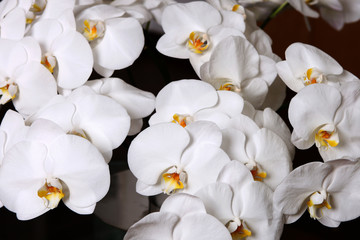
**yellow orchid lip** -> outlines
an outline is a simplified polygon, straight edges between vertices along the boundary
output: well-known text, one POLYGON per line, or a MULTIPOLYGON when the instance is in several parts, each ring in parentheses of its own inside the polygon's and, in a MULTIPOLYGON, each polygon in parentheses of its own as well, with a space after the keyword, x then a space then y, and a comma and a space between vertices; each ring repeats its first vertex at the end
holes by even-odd
POLYGON ((322 218, 322 213, 321 209, 323 208, 332 209, 331 205, 328 202, 327 198, 328 198, 327 194, 323 191, 319 192, 315 192, 310 196, 310 200, 307 203, 309 213, 311 218, 316 219, 318 219, 322 218), (320 217, 318 214, 320 210, 320 217))
POLYGON ((207 34, 201 32, 195 31, 190 33, 189 38, 187 44, 188 49, 192 52, 199 54, 201 54, 208 49, 208 48, 210 44, 209 38, 207 34))
POLYGON ((62 189, 60 181, 57 179, 55 179, 56 182, 58 186, 57 187, 50 184, 52 183, 47 182, 39 189, 37 193, 39 197, 43 199, 46 207, 50 209, 53 209, 57 207, 61 199, 65 196, 63 192, 62 193, 62 189))
POLYGON ((336 147, 339 143, 339 138, 337 132, 336 133, 335 129, 326 129, 322 128, 315 134, 315 138, 316 146, 319 147, 324 147, 326 150, 329 146, 332 147, 336 147))
POLYGON ((172 167, 167 173, 162 174, 162 180, 161 182, 162 186, 162 190, 164 193, 169 195, 174 193, 177 191, 185 188, 185 183, 187 175, 185 171, 180 170, 176 167, 172 167))
POLYGON ((184 114, 177 114, 177 113, 173 115, 173 119, 172 122, 175 123, 179 124, 180 126, 185 127, 192 122, 193 122, 192 117, 190 115, 184 114))
POLYGON ((86 38, 89 41, 93 41, 96 39, 103 37, 105 33, 105 24, 101 21, 90 20, 86 19, 85 21, 84 19, 84 25, 83 34, 86 38))

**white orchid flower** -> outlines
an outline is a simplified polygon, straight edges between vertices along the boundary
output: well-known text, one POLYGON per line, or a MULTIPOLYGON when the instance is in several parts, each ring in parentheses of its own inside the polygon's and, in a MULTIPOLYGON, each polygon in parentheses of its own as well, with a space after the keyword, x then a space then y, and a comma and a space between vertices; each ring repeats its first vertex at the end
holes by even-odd
POLYGON ((156 47, 159 52, 167 56, 177 58, 186 59, 190 57, 190 53, 193 52, 197 54, 204 54, 212 44, 212 39, 209 38, 208 31, 211 27, 221 24, 222 18, 220 12, 209 4, 205 2, 197 1, 191 2, 182 4, 180 3, 168 5, 163 12, 161 25, 165 33, 158 41, 156 47))
POLYGON ((293 43, 286 49, 285 54, 286 61, 277 62, 276 68, 279 75, 288 87, 292 90, 296 92, 300 91, 304 87, 312 84, 321 83, 338 86, 343 82, 357 80, 357 78, 350 73, 344 70, 338 62, 337 62, 330 56, 316 47, 307 44, 299 43, 293 43))
POLYGON ((272 198, 273 194, 271 189, 262 183, 253 181, 252 176, 245 166, 236 161, 231 161, 222 170, 216 183, 208 185, 200 189, 195 195, 201 199, 204 203, 206 210, 209 214, 214 216, 226 226, 231 234, 233 239, 279 239, 281 235, 283 223, 282 217, 279 212, 274 211, 273 207, 272 198))
POLYGON ((236 37, 229 37, 223 41, 214 49, 209 61, 208 63, 203 64, 200 71, 201 79, 213 85, 217 90, 228 90, 236 92, 242 96, 246 100, 253 104, 255 108, 259 108, 263 104, 268 92, 269 87, 274 81, 277 74, 274 67, 275 63, 273 60, 265 56, 259 54, 250 42, 243 38, 234 36, 236 37))
POLYGON ((46 68, 40 64, 40 47, 33 38, 24 38, 23 40, 19 41, 0 39, 0 87, 1 93, 0 104, 4 104, 9 101, 12 100, 15 107, 22 115, 28 115, 34 112, 47 103, 51 98, 57 94, 56 89, 56 83, 54 78, 46 68))
POLYGON ((325 6, 320 8, 320 13, 322 18, 327 22, 334 28, 337 30, 341 30, 344 27, 345 23, 350 23, 358 21, 360 18, 359 13, 358 15, 360 8, 360 2, 355 0, 339 0, 339 1, 342 6, 342 8, 334 8, 330 6, 330 7, 325 6))
POLYGON ((76 15, 77 30, 82 33, 88 40, 92 48, 94 59, 94 69, 101 75, 105 77, 111 76, 115 70, 123 69, 133 64, 134 61, 139 57, 144 45, 144 39, 143 30, 140 24, 136 19, 129 17, 124 17, 125 11, 109 5, 101 4, 87 8, 76 15))
POLYGON ((93 57, 91 48, 84 36, 76 31, 74 17, 71 11, 70 15, 64 13, 63 19, 41 19, 33 24, 28 34, 37 40, 41 46, 42 54, 41 63, 53 74, 57 81, 58 86, 63 89, 73 89, 82 85, 87 81, 92 72, 93 66, 93 57), (68 25, 74 25, 71 27, 68 25))
POLYGON ((97 202, 107 193, 110 182, 109 168, 99 151, 89 142, 81 137, 67 134, 58 126, 52 122, 44 119, 40 119, 31 125, 25 140, 19 142, 6 152, 0 171, 0 190, 1 200, 5 207, 17 214, 18 219, 25 220, 34 218, 56 207, 61 199, 72 210, 80 214, 88 214, 92 213, 97 202))
POLYGON ((291 101, 289 107, 289 118, 290 122, 293 127, 292 141, 295 146, 300 149, 305 149, 310 148, 314 143, 318 148, 320 153, 324 161, 327 161, 335 159, 344 158, 355 160, 359 158, 358 147, 359 143, 356 136, 357 131, 360 127, 358 119, 360 119, 360 112, 358 111, 360 102, 358 90, 360 87, 360 82, 344 83, 340 89, 324 84, 316 84, 307 87, 300 91, 291 101))
POLYGON ((104 78, 102 79, 87 81, 86 85, 89 86, 99 94, 105 95, 112 98, 119 103, 125 108, 131 119, 131 126, 129 131, 129 135, 133 135, 138 133, 141 129, 143 125, 143 118, 148 116, 154 111, 155 105, 155 96, 150 92, 144 91, 137 88, 118 78, 104 78))
POLYGON ((194 196, 182 193, 180 193, 169 197, 163 204, 159 212, 151 213, 133 225, 127 232, 123 240, 135 240, 146 239, 153 240, 158 239, 169 240, 192 239, 205 240, 209 239, 220 240, 230 240, 232 239, 226 228, 214 217, 206 213, 204 205, 200 199, 194 196))
POLYGON ((295 221, 308 209, 311 218, 316 219, 325 226, 332 227, 338 227, 340 222, 352 220, 360 216, 359 205, 360 194, 356 191, 359 187, 360 177, 360 166, 359 162, 354 162, 346 160, 336 160, 324 163, 316 162, 308 163, 297 168, 287 176, 274 192, 274 204, 287 218, 287 223, 291 223, 295 221))
POLYGON ((149 120, 149 124, 152 125, 162 122, 172 122, 177 123, 184 127, 195 121, 202 120, 215 122, 221 129, 227 126, 227 121, 233 117, 241 114, 243 104, 243 100, 238 94, 221 91, 217 91, 209 84, 199 80, 186 79, 172 82, 161 89, 156 98, 155 109, 156 111, 149 120))
POLYGON ((274 190, 279 183, 289 174, 292 169, 292 160, 287 146, 279 136, 270 130, 265 128, 259 128, 251 119, 246 116, 238 116, 237 118, 233 118, 227 129, 222 130, 223 135, 223 139, 221 147, 229 155, 230 159, 239 161, 245 165, 251 173, 255 181, 260 181, 264 183, 274 190))
POLYGON ((74 90, 67 97, 57 96, 51 100, 48 104, 27 119, 28 124, 39 118, 51 120, 61 126, 65 132, 83 137, 95 145, 104 156, 108 163, 111 158, 113 149, 119 147, 126 137, 130 127, 130 118, 125 109, 118 103, 109 97, 95 93, 89 86, 83 86, 74 90))
POLYGON ((128 155, 128 160, 129 168, 138 180, 137 185, 137 192, 143 195, 155 195, 162 192, 169 194, 178 192, 193 193, 199 189, 200 187, 215 181, 220 170, 230 160, 223 150, 220 149, 221 139, 221 133, 217 126, 211 122, 199 121, 184 128, 176 124, 170 123, 163 123, 154 125, 140 132, 132 142, 129 148, 128 155))

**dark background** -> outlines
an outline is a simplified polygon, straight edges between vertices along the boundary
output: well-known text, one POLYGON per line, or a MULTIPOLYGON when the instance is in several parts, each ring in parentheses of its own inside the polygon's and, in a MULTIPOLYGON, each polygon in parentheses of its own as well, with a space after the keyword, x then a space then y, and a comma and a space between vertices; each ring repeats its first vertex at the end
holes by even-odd
MULTIPOLYGON (((291 9, 283 12, 268 24, 264 30, 273 38, 273 51, 283 59, 285 50, 292 42, 301 42, 311 44, 325 51, 339 62, 344 68, 359 77, 360 73, 359 61, 360 47, 360 36, 359 32, 360 23, 347 24, 342 31, 335 31, 321 19, 310 19, 311 33, 306 28, 303 16, 291 9)), ((17 221, 15 214, 4 208, 0 208, 0 240, 27 239, 63 239, 86 239, 90 240, 95 239, 122 239, 124 231, 106 224, 94 215, 78 215, 60 203, 57 208, 35 219, 27 221, 17 221)), ((115 76, 120 77, 140 89, 153 92, 155 94, 170 81, 191 78, 198 79, 187 60, 181 60, 165 57, 158 53, 154 48, 158 35, 148 34, 146 46, 140 58, 128 69, 117 71, 115 76)), ((357 235, 357 228, 360 222, 359 218, 355 220, 341 223, 339 228, 328 228, 313 220, 306 213, 296 222, 285 226, 281 239, 351 239, 357 235)), ((112 172, 126 168, 126 159, 127 149, 133 137, 128 137, 119 149, 114 151, 114 156, 110 164, 112 172)), ((297 151, 294 162, 294 168, 309 161, 321 161, 317 149, 313 148, 305 151, 297 151)), ((287 104, 294 94, 288 89, 287 99, 283 107, 278 112, 287 123, 287 104)), ((1 107, 1 117, 7 109, 12 107, 11 103, 1 107)), ((93 79, 99 77, 94 73, 93 79)))

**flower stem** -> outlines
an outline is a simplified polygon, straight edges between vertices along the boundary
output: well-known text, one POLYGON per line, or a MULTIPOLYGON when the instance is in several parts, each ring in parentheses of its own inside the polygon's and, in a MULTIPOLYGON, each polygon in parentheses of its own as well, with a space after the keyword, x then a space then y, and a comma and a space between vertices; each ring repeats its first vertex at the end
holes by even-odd
POLYGON ((286 1, 283 3, 276 9, 264 20, 260 27, 262 29, 264 29, 267 24, 274 18, 288 5, 288 1, 286 1))

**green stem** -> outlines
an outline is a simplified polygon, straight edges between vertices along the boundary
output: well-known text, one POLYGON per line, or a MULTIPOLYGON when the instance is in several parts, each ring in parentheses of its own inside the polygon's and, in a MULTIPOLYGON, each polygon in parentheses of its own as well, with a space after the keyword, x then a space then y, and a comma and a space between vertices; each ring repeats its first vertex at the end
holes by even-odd
POLYGON ((274 18, 288 5, 288 1, 286 1, 283 3, 276 9, 270 14, 270 16, 265 19, 261 26, 261 29, 264 29, 267 24, 274 18))

